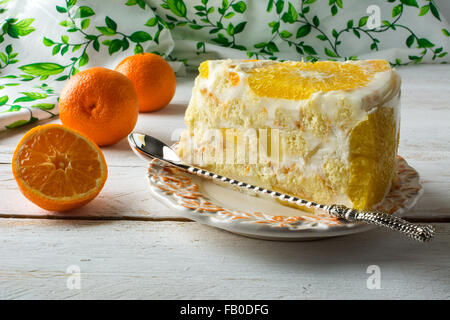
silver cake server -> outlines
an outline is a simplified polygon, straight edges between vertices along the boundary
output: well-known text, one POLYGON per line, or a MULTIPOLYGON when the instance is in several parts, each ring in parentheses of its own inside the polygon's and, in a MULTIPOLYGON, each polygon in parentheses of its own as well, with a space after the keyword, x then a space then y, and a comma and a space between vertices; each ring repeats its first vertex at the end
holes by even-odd
POLYGON ((434 229, 431 225, 423 226, 413 224, 405 220, 382 212, 374 211, 365 211, 349 208, 345 206, 336 204, 330 205, 325 205, 303 199, 278 192, 262 188, 217 174, 183 163, 174 150, 164 143, 157 139, 148 135, 137 133, 133 133, 128 136, 129 144, 133 151, 140 157, 147 161, 150 159, 158 159, 166 163, 193 174, 221 181, 245 189, 272 196, 274 198, 301 206, 317 208, 335 217, 351 222, 361 222, 380 226, 397 231, 409 237, 421 242, 430 241, 434 235, 434 229))

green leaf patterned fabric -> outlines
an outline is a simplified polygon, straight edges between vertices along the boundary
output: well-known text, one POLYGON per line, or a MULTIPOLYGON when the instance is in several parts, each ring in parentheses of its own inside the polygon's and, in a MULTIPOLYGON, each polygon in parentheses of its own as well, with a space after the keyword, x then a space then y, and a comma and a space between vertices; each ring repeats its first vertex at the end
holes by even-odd
POLYGON ((394 66, 422 63, 449 63, 450 29, 434 0, 374 0, 369 2, 357 0, 181 0, 48 0, 0 0, 0 131, 56 116, 58 112, 57 97, 67 79, 81 70, 94 66, 113 68, 128 55, 144 52, 154 52, 166 58, 180 76, 186 68, 194 71, 203 60, 224 58, 251 59, 304 60, 308 61, 385 58, 394 66))

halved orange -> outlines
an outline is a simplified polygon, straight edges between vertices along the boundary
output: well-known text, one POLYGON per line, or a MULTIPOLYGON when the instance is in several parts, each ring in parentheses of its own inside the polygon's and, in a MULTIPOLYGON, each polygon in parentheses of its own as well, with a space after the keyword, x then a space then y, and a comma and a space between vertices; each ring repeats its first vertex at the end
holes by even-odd
POLYGON ((48 124, 42 126, 38 126, 27 132, 17 145, 12 161, 12 168, 14 176, 22 193, 32 202, 44 209, 54 211, 65 211, 79 207, 87 203, 96 197, 103 187, 107 178, 107 167, 104 156, 99 148, 93 141, 74 130, 58 124, 48 124))

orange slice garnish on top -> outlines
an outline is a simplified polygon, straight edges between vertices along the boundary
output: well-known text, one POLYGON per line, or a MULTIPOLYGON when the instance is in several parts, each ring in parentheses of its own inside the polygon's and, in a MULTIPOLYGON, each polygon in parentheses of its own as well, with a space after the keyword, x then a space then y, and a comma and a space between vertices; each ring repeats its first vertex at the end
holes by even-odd
POLYGON ((338 90, 349 90, 364 87, 372 80, 374 75, 378 72, 382 72, 390 69, 389 63, 384 60, 370 60, 360 64, 352 63, 345 63, 326 61, 321 61, 313 63, 309 62, 289 62, 277 63, 253 69, 249 71, 249 75, 248 82, 251 89, 259 96, 281 99, 299 100, 308 99, 314 92, 324 92, 338 90))
POLYGON ((107 167, 104 156, 99 148, 93 141, 74 130, 64 126, 55 124, 38 126, 28 131, 18 144, 14 153, 12 161, 12 171, 21 191, 28 199, 40 207, 52 211, 63 211, 72 209, 82 206, 96 197, 103 187, 107 178, 107 167))

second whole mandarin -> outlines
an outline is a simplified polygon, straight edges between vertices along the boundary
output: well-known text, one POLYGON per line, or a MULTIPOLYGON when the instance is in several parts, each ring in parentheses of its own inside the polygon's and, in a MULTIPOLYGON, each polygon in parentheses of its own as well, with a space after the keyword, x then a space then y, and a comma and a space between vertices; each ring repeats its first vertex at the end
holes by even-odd
POLYGON ((140 112, 150 112, 158 110, 169 104, 175 94, 176 86, 176 77, 172 68, 163 58, 158 55, 150 53, 141 53, 126 58, 118 64, 115 70, 123 74, 129 78, 134 85, 138 96, 140 112))

